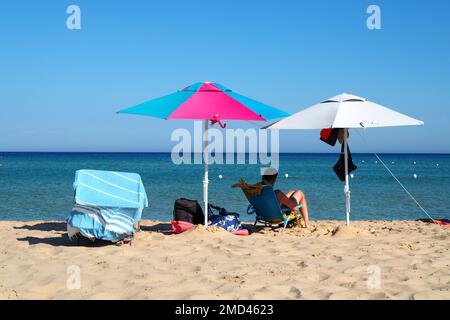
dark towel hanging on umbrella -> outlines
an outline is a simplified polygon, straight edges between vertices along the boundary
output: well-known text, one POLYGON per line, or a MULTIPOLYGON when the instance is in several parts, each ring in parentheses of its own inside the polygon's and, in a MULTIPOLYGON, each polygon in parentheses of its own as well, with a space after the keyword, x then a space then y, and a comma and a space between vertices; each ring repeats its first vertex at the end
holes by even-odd
POLYGON ((338 138, 340 128, 329 128, 327 129, 322 129, 320 133, 320 140, 321 140, 330 145, 333 146, 335 145, 338 138))
MULTIPOLYGON (((342 145, 341 148, 341 153, 338 161, 334 166, 333 168, 336 174, 341 181, 345 181, 345 160, 344 149, 344 145, 342 145)), ((349 146, 347 146, 348 156, 348 174, 357 169, 357 166, 353 163, 351 154, 349 146)))

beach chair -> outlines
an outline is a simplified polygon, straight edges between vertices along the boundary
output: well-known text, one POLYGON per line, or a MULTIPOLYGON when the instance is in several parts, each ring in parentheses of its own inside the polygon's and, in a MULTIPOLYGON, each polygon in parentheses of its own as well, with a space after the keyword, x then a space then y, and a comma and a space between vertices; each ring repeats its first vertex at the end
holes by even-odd
MULTIPOLYGON (((255 220, 254 227, 258 222, 262 223, 266 226, 273 227, 283 227, 282 231, 284 231, 289 222, 295 220, 301 221, 301 217, 300 213, 294 213, 290 208, 282 208, 279 203, 272 185, 261 185, 263 184, 250 185, 246 184, 242 179, 241 182, 233 187, 240 186, 250 204, 247 209, 247 214, 255 214, 255 220)), ((297 208, 301 208, 301 203, 297 208)))
POLYGON ((140 176, 135 173, 105 171, 84 169, 76 171, 75 181, 73 186, 75 194, 74 206, 67 222, 67 229, 69 238, 73 240, 80 235, 91 240, 105 240, 113 242, 124 241, 131 241, 138 230, 138 226, 141 219, 143 209, 148 206, 148 199, 140 176))

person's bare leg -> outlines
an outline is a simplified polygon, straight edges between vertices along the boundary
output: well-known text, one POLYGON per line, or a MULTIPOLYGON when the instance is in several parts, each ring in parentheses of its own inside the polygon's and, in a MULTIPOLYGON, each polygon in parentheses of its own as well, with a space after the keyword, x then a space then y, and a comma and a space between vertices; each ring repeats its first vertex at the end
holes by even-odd
POLYGON ((274 191, 276 196, 279 203, 282 204, 285 202, 286 198, 290 198, 291 194, 295 191, 290 190, 287 194, 284 194, 281 190, 277 189, 275 190, 274 191))
POLYGON ((295 207, 298 203, 295 198, 292 197, 292 194, 295 192, 291 190, 286 194, 285 194, 280 190, 276 189, 275 192, 278 202, 281 206, 285 206, 286 207, 291 208, 295 207))
POLYGON ((305 227, 308 227, 309 223, 309 216, 308 211, 306 198, 303 192, 299 190, 296 190, 291 197, 293 197, 297 202, 298 203, 302 205, 300 209, 300 211, 303 217, 305 223, 305 227))

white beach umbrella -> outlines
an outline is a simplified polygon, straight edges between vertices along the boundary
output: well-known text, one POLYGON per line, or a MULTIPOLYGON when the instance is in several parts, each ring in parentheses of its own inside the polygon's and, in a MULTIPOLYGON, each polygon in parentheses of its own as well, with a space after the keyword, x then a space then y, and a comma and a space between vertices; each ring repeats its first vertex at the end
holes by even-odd
POLYGON ((347 225, 349 224, 350 216, 350 192, 348 174, 347 147, 347 132, 349 128, 365 128, 414 125, 424 125, 423 121, 417 120, 375 103, 369 101, 364 98, 349 94, 344 93, 325 100, 319 103, 263 128, 266 129, 312 129, 341 128, 345 130, 344 138, 345 170, 345 183, 344 190, 346 197, 346 213, 347 225))

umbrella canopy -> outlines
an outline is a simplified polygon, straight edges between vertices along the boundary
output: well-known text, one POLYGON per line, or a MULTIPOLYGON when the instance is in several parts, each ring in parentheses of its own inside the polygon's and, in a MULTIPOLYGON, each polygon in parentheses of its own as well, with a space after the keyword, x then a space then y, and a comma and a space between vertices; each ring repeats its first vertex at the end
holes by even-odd
POLYGON ((383 106, 369 101, 364 98, 349 94, 344 93, 325 100, 319 103, 283 119, 274 124, 268 126, 265 128, 276 129, 312 129, 335 128, 362 128, 383 127, 396 126, 423 125, 423 122, 402 114, 383 106))
POLYGON ((422 125, 425 123, 375 103, 369 101, 364 98, 349 94, 344 93, 325 100, 319 103, 265 127, 265 129, 312 129, 341 128, 345 130, 344 136, 345 176, 345 183, 344 190, 346 197, 346 211, 347 225, 349 224, 350 216, 350 191, 348 175, 348 159, 347 132, 349 128, 366 128, 415 125, 422 125))
MULTIPOLYGON (((236 93, 225 87, 217 83, 205 82, 198 82, 174 93, 142 103, 133 107, 119 111, 118 113, 134 114, 161 118, 169 120, 178 119, 205 120, 204 144, 206 149, 208 141, 208 130, 209 120, 213 124, 217 122, 223 127, 221 120, 243 120, 264 121, 289 115, 288 113, 278 109, 236 93)), ((207 226, 208 220, 208 154, 204 153, 205 169, 203 184, 203 190, 205 221, 205 226, 207 226)))
POLYGON ((181 90, 166 96, 148 101, 130 108, 119 111, 118 113, 124 113, 151 116, 170 120, 175 119, 210 120, 245 120, 264 121, 289 115, 288 113, 252 99, 246 97, 234 92, 227 88, 217 83, 206 82, 202 83, 201 82, 188 86, 181 90))

